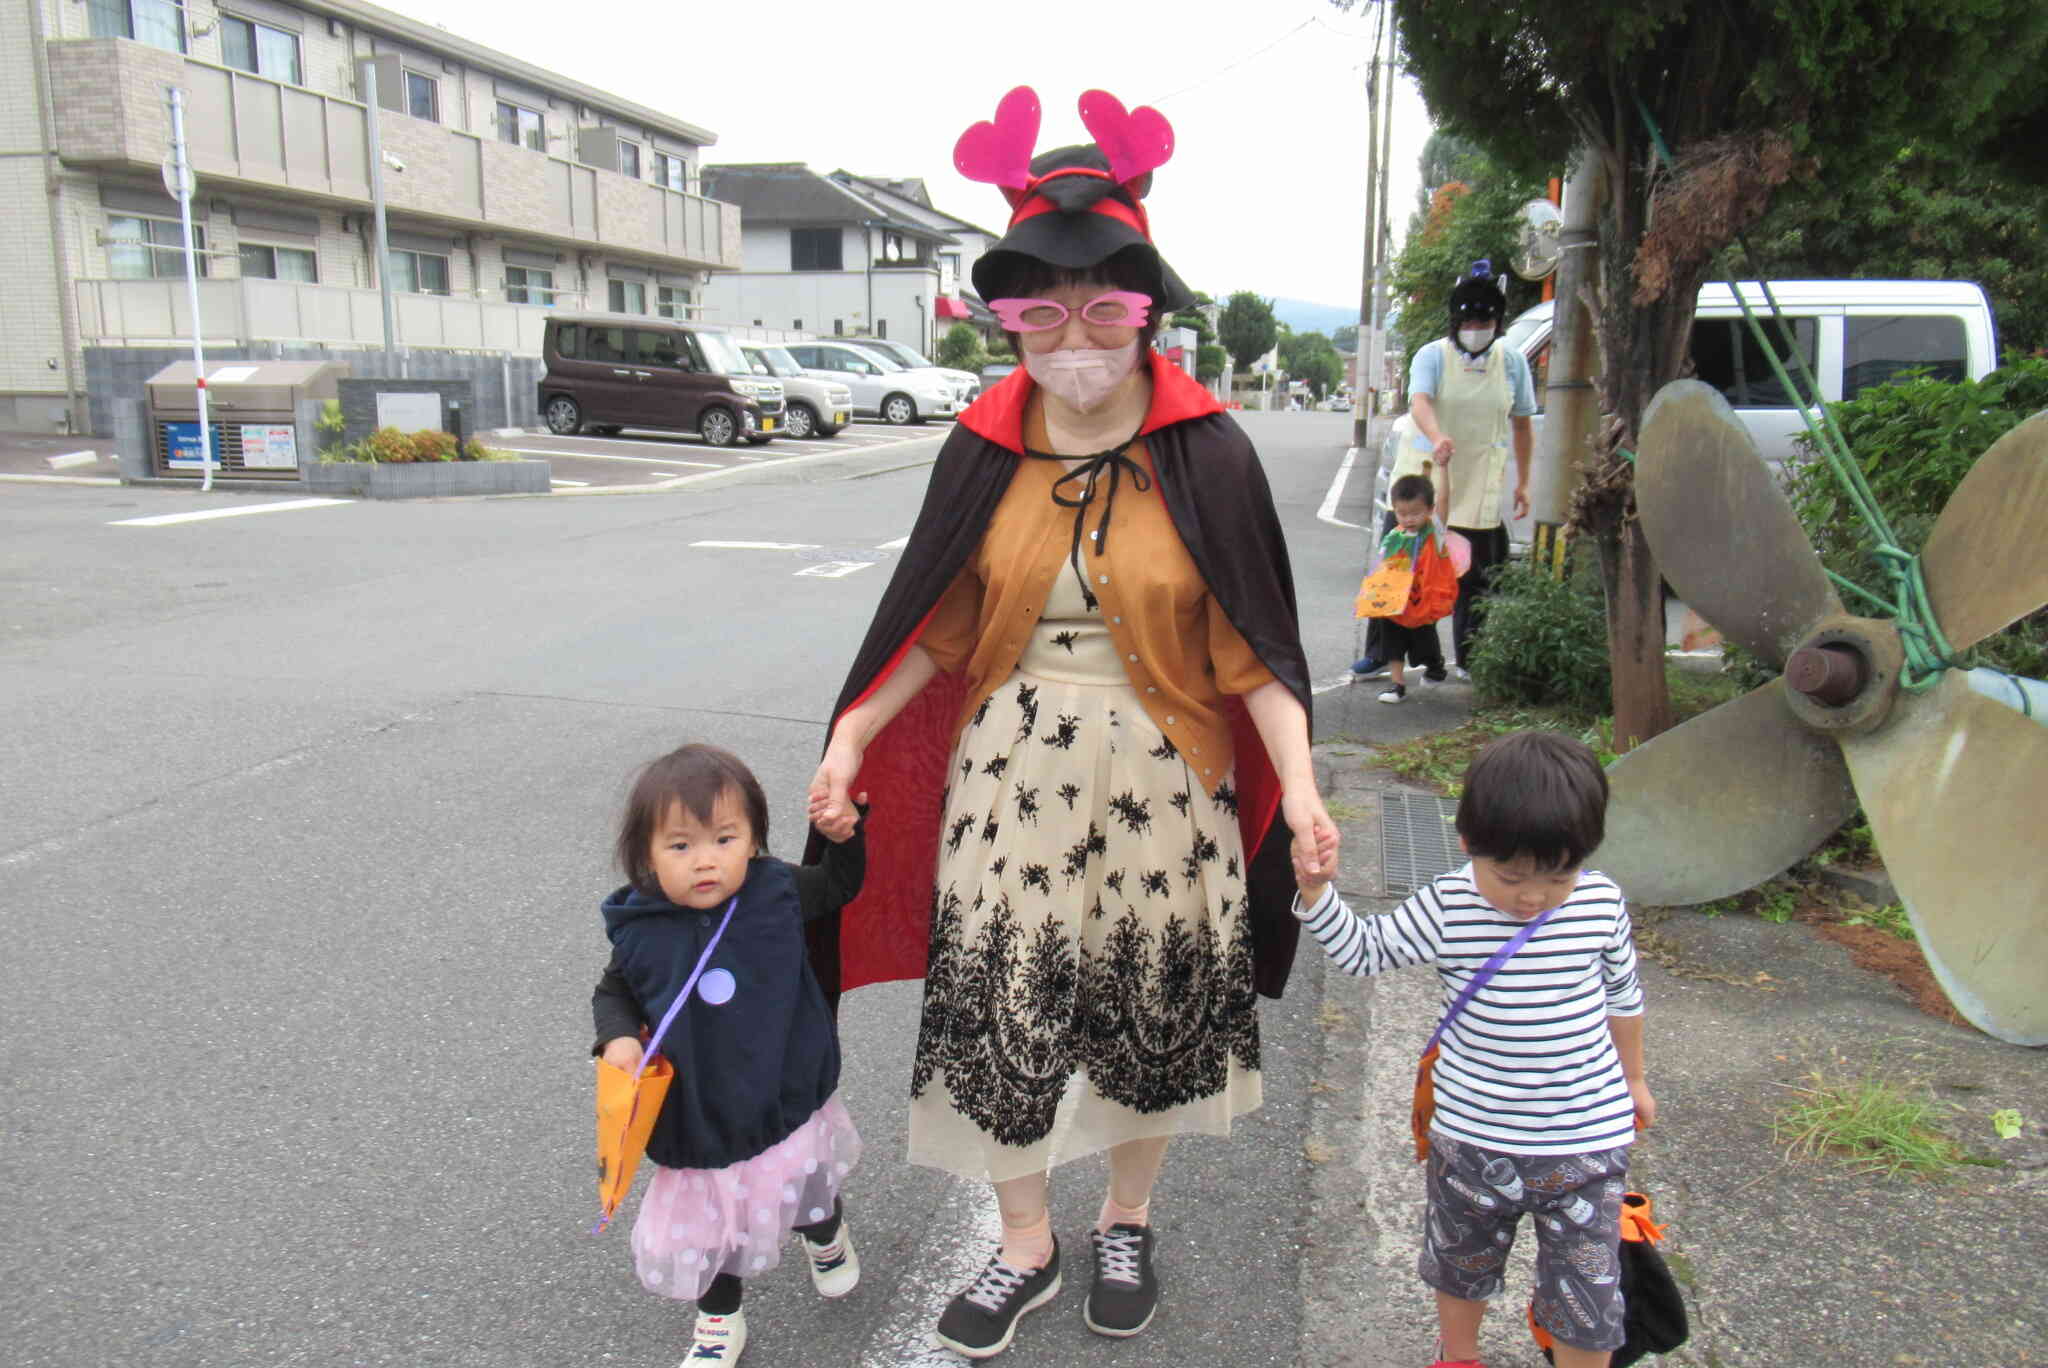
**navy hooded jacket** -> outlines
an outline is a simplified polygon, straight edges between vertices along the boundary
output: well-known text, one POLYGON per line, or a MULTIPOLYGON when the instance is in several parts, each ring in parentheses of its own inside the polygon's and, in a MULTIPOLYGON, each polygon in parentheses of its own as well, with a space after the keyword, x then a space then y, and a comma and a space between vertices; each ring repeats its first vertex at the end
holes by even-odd
MULTIPOLYGON (((801 1127, 836 1090, 841 1066, 835 1027, 805 952, 803 922, 837 911, 860 890, 865 864, 864 838, 858 831, 846 843, 826 846, 823 864, 799 867, 765 855, 751 860, 731 920, 704 970, 726 969, 736 988, 726 1003, 711 1005, 695 989, 660 1045, 676 1071, 648 1144, 648 1158, 670 1168, 719 1169, 757 1156, 801 1127)), ((724 905, 707 911, 686 908, 628 885, 604 901, 602 911, 614 954, 592 997, 597 1047, 658 1024, 724 918, 724 905)))

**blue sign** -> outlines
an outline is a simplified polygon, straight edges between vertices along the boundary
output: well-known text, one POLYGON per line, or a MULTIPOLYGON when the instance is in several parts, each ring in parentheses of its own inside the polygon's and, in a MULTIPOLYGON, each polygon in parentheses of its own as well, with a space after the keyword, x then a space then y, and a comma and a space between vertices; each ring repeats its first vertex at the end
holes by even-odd
MULTIPOLYGON (((203 467, 204 461, 201 448, 200 425, 196 422, 170 422, 163 424, 165 438, 166 464, 170 468, 199 470, 203 467)), ((222 465, 221 434, 219 424, 209 424, 212 429, 212 463, 217 469, 222 465)))

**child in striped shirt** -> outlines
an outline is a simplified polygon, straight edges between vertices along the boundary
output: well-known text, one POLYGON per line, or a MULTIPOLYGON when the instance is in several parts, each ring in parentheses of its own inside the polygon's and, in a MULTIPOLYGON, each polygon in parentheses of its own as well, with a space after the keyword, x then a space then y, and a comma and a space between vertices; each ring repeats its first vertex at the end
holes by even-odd
POLYGON ((1478 1331, 1488 1298, 1497 1293, 1520 1216, 1533 1216, 1538 1244, 1534 1317, 1554 1337, 1557 1368, 1605 1368, 1624 1339, 1618 1252, 1621 1201, 1632 1133, 1655 1118, 1643 1064, 1642 998, 1625 901, 1614 882, 1581 866, 1603 838, 1607 779, 1588 746, 1555 733, 1523 732, 1497 738, 1477 754, 1466 775, 1455 824, 1470 863, 1418 890, 1389 915, 1360 917, 1324 879, 1297 868, 1296 914, 1339 968, 1356 975, 1427 963, 1439 972, 1447 1011, 1485 963, 1530 921, 1551 914, 1452 1017, 1439 1042, 1427 1175, 1427 1212, 1418 1275, 1435 1290, 1441 1333, 1436 1368, 1479 1368, 1478 1331))

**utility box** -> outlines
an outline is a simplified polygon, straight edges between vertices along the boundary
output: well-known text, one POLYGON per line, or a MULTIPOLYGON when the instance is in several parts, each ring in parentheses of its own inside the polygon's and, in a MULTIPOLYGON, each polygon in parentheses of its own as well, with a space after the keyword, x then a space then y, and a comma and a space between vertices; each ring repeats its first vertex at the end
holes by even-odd
MULTIPOLYGON (((208 421, 215 474, 241 479, 299 480, 302 463, 316 459, 308 438, 297 426, 297 404, 339 398, 339 381, 351 374, 348 364, 337 362, 219 361, 207 363, 208 421)), ((201 477, 203 464, 194 364, 182 360, 162 369, 146 383, 152 474, 161 477, 201 477)))

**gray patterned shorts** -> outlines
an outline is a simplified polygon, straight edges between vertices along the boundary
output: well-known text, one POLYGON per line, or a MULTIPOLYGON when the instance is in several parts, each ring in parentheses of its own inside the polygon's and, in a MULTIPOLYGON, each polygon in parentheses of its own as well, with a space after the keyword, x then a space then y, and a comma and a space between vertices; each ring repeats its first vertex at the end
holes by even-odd
POLYGON ((1538 1243, 1532 1308, 1536 1320, 1561 1343, 1584 1350, 1616 1349, 1624 1343, 1623 1302, 1619 1286, 1619 1219, 1629 1155, 1628 1147, 1577 1154, 1536 1156, 1499 1154, 1432 1132, 1427 1170, 1427 1207, 1418 1274, 1432 1288, 1463 1300, 1487 1300, 1503 1289, 1502 1273, 1522 1214, 1534 1216, 1538 1243))

